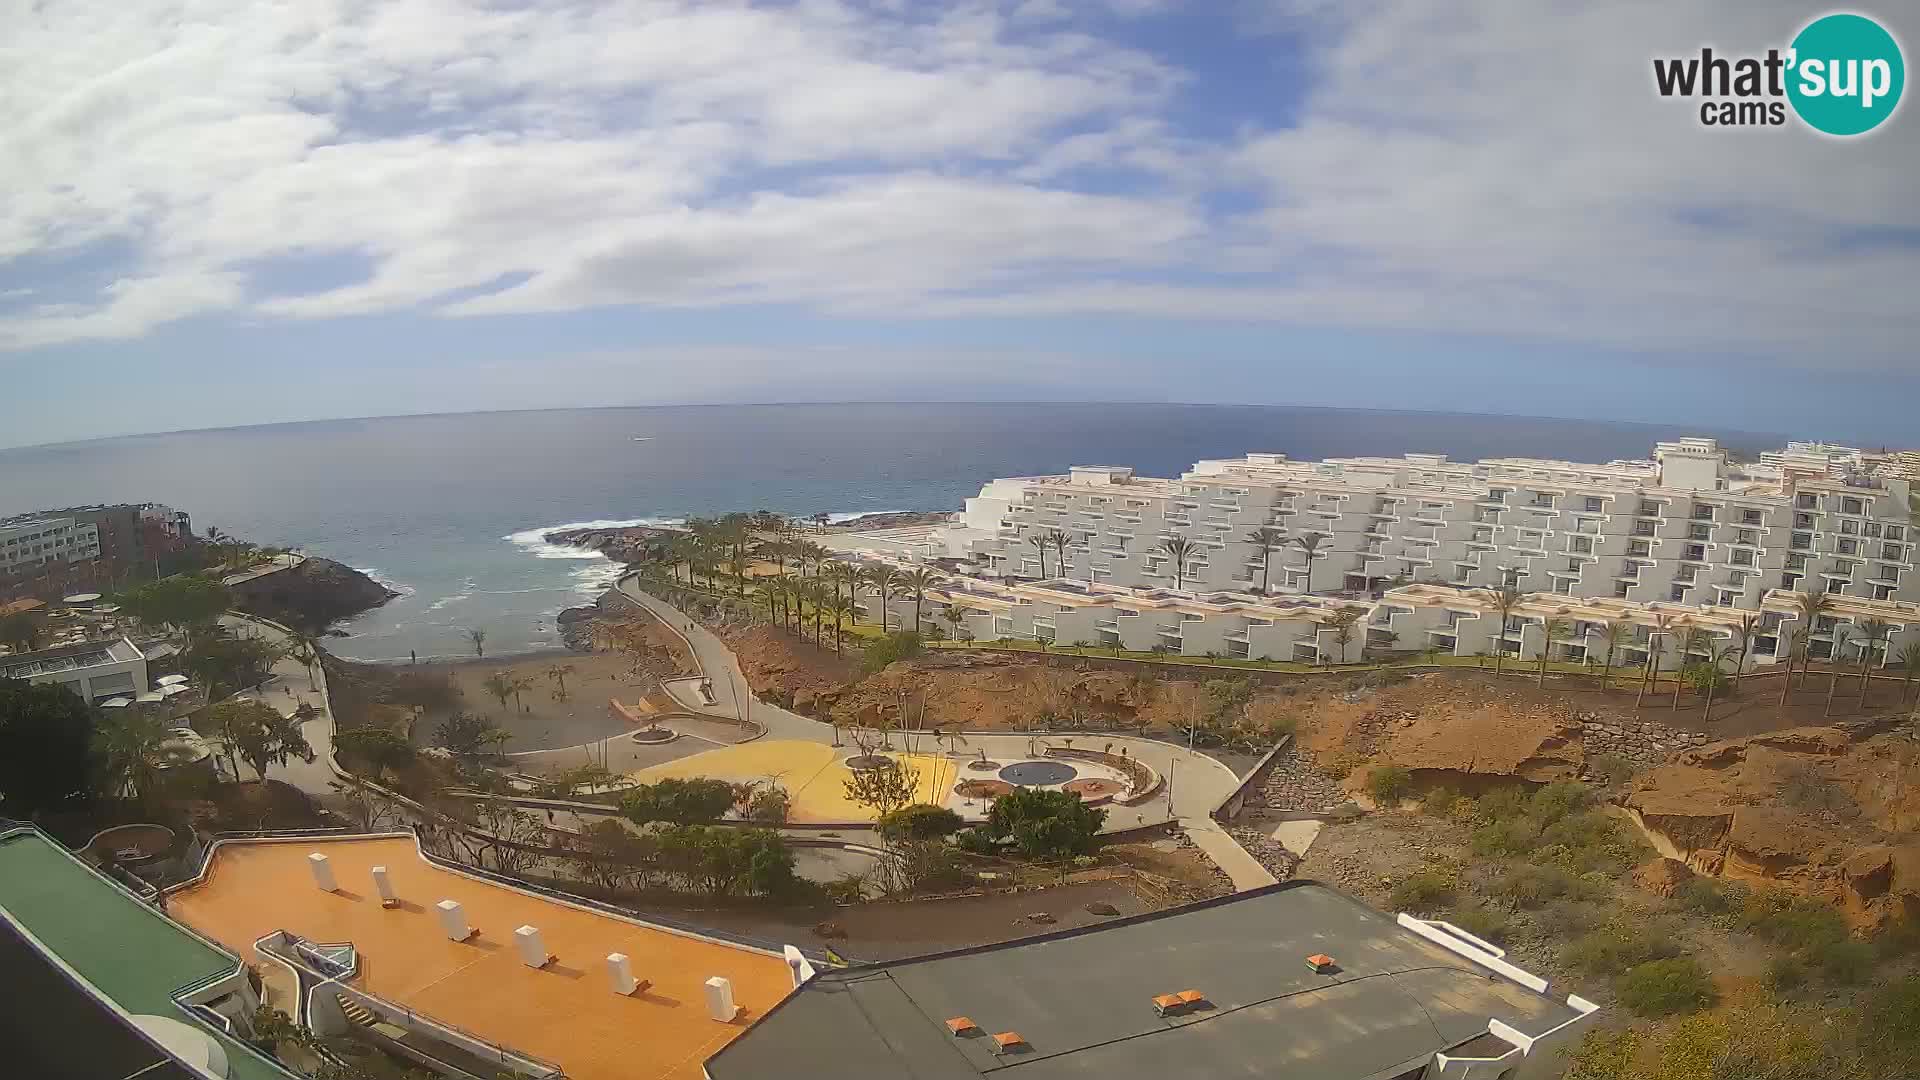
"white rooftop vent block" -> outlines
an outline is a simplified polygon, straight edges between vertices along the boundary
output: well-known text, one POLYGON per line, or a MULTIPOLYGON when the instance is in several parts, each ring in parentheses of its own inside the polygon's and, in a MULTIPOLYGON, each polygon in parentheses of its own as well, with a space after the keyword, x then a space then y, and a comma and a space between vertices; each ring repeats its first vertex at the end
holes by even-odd
POLYGON ((791 972, 792 984, 796 989, 816 973, 812 964, 797 947, 789 944, 783 948, 784 958, 791 972))
POLYGON ((522 925, 514 931, 515 947, 522 961, 526 966, 534 968, 543 968, 555 958, 546 950, 539 928, 529 925, 522 925))
POLYGON ((371 873, 376 892, 380 899, 383 907, 391 908, 399 906, 399 898, 385 866, 372 866, 371 873))
POLYGON ((710 1016, 717 1021, 729 1024, 736 1019, 740 1010, 735 1002, 730 981, 724 977, 714 976, 705 981, 705 993, 710 1016))
POLYGON ((633 976, 629 959, 625 954, 611 953, 606 956, 606 966, 613 993, 624 996, 632 994, 638 987, 638 980, 633 976))
POLYGON ((316 852, 308 855, 309 867, 316 885, 321 891, 334 892, 339 887, 327 855, 316 852))
POLYGON ((442 900, 436 906, 442 928, 448 939, 457 942, 464 942, 474 936, 476 931, 467 923, 461 903, 451 900, 442 900))

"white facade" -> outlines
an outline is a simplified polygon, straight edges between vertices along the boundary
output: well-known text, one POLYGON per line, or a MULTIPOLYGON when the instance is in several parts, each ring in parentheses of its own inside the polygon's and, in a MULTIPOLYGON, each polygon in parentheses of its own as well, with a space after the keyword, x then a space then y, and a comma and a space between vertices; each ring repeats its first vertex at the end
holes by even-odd
POLYGON ((1432 454, 1296 462, 1276 453, 1200 462, 1179 479, 1144 479, 1121 467, 1076 468, 1066 475, 991 481, 936 538, 931 553, 964 561, 969 573, 999 578, 1064 578, 1096 584, 1193 592, 1376 592, 1391 582, 1427 582, 1651 602, 1756 609, 1771 589, 1812 589, 1867 599, 1920 602, 1909 479, 1885 473, 1803 476, 1769 465, 1734 467, 1711 439, 1685 439, 1657 446, 1654 460, 1585 464, 1554 460, 1500 459, 1460 464, 1432 454), (1176 535, 1194 546, 1177 573, 1163 544, 1176 535), (1250 537, 1259 528, 1275 529, 1284 543, 1269 554, 1250 537), (1031 543, 1058 530, 1069 538, 1065 552, 1031 543), (1311 564, 1297 540, 1317 537, 1311 564))
POLYGON ((0 524, 0 576, 37 573, 44 565, 57 562, 76 563, 97 558, 101 552, 96 526, 77 522, 69 517, 14 519, 0 524))
POLYGON ((115 641, 51 648, 23 654, 0 655, 0 678, 24 679, 33 683, 56 683, 67 685, 85 701, 95 703, 116 696, 137 694, 149 690, 146 658, 139 648, 124 637, 115 641))

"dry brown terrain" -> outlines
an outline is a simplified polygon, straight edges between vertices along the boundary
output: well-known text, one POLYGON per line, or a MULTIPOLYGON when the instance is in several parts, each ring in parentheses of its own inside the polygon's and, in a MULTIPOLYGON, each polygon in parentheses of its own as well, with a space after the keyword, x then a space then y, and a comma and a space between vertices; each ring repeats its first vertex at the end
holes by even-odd
POLYGON ((709 625, 732 649, 756 695, 805 713, 816 713, 861 676, 856 655, 839 655, 769 625, 709 625))

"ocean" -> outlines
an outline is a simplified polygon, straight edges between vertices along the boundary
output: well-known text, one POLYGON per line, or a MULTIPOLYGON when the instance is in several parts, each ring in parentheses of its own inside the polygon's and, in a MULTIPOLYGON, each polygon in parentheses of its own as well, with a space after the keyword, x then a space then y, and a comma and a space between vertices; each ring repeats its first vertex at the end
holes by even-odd
POLYGON ((467 628, 485 629, 490 656, 561 647, 554 616, 601 593, 618 569, 602 556, 541 543, 539 533, 566 526, 658 523, 737 510, 767 509, 798 515, 953 509, 992 477, 1060 472, 1073 464, 1130 465, 1143 475, 1176 475, 1198 459, 1272 450, 1299 458, 1434 451, 1460 459, 1525 454, 1591 460, 1648 456, 1655 440, 1704 433, 1748 453, 1784 442, 1780 436, 1561 419, 1279 407, 1139 404, 844 404, 625 408, 465 414, 311 422, 116 438, 0 451, 0 514, 100 502, 156 501, 189 511, 200 532, 211 526, 257 543, 292 546, 360 568, 404 595, 348 623, 330 648, 349 659, 390 660, 468 655, 467 628))

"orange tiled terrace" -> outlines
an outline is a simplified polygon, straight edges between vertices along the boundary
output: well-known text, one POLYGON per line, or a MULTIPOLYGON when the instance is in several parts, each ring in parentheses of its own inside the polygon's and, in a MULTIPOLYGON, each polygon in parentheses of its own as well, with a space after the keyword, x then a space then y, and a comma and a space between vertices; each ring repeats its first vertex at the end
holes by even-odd
POLYGON ((704 1059, 730 1041, 789 992, 792 977, 783 959, 770 954, 621 920, 447 871, 422 860, 410 838, 231 843, 218 849, 205 881, 168 897, 168 913, 248 959, 258 939, 282 929, 317 942, 353 942, 361 957, 357 988, 515 1050, 556 1063, 574 1080, 699 1079, 704 1059), (716 974, 730 979, 742 1015, 730 1025, 707 1015, 703 983, 716 974), (513 930, 522 925, 538 926, 555 963, 538 970, 523 965, 514 947, 513 930), (478 935, 464 944, 448 940, 436 919, 435 904, 448 898, 459 902, 478 935), (630 997, 613 994, 605 970, 605 956, 626 953, 643 988, 630 997), (316 887, 306 857, 316 851, 328 856, 340 889, 330 894, 316 887), (369 871, 384 864, 402 902, 398 908, 382 908, 369 871))

